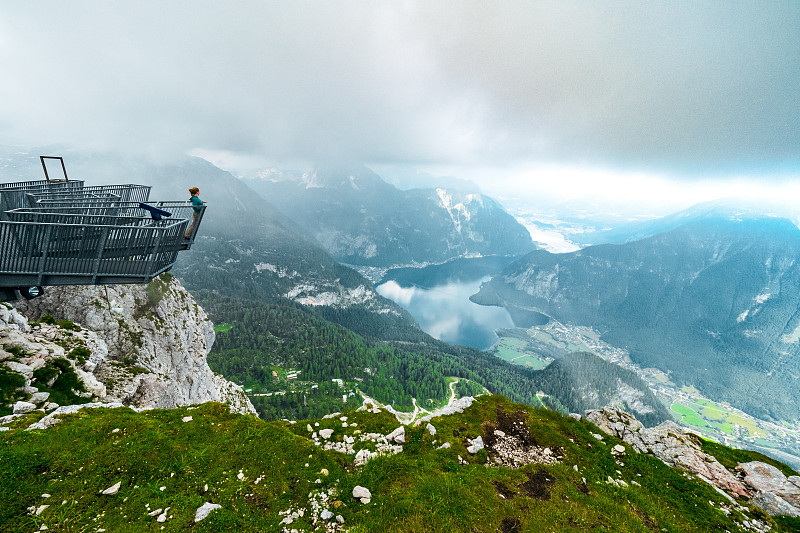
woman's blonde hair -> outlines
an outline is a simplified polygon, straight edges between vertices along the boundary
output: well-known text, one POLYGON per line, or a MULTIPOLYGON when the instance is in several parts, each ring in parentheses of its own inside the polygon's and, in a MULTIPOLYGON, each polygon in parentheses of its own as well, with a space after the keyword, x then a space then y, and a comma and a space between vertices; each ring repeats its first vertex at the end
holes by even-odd
POLYGON ((197 187, 193 187, 189 189, 190 194, 194 195, 199 193, 199 188, 197 187))

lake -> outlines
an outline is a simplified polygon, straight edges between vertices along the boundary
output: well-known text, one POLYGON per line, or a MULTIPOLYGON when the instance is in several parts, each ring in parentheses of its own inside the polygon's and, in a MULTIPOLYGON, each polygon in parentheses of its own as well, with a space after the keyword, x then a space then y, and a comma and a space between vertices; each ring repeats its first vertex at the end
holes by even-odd
POLYGON ((426 286, 405 279, 402 286, 395 280, 385 280, 375 288, 379 294, 392 300, 408 310, 423 330, 435 338, 453 344, 472 347, 484 350, 493 346, 499 339, 494 333, 497 329, 514 327, 510 315, 504 308, 483 306, 471 302, 468 297, 477 292, 482 282, 488 281, 489 277, 465 281, 451 281, 430 286, 426 286))

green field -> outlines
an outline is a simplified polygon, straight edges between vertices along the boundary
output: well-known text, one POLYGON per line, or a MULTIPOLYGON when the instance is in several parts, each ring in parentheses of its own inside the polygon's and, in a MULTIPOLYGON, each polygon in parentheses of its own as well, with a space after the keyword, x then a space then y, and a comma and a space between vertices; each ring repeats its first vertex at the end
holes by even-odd
POLYGON ((674 412, 682 416, 695 416, 698 414, 694 410, 680 403, 676 402, 672 404, 671 409, 674 412))
POLYGON ((675 402, 671 407, 672 411, 680 416, 680 421, 686 424, 703 427, 708 425, 701 415, 693 409, 681 403, 675 402))
POLYGON ((746 436, 759 437, 768 437, 768 432, 758 426, 754 420, 745 417, 725 406, 706 399, 699 399, 695 400, 683 400, 679 402, 674 402, 670 408, 680 421, 687 424, 702 427, 709 427, 728 435, 734 435, 735 424, 741 427, 746 436))
POLYGON ((510 337, 501 337, 500 341, 497 346, 495 355, 506 361, 510 361, 519 356, 526 353, 525 350, 527 342, 521 339, 510 337))
POLYGON ((214 326, 214 329, 215 333, 225 332, 229 331, 232 327, 232 324, 219 324, 214 326))
POLYGON ((729 415, 728 411, 720 407, 708 400, 697 400, 698 405, 702 406, 701 411, 701 415, 708 420, 720 421, 725 419, 729 415))
POLYGON ((586 351, 593 351, 583 342, 574 343, 562 341, 555 338, 548 332, 536 329, 534 333, 528 332, 534 340, 551 346, 564 351, 568 353, 586 351))
POLYGON ((500 337, 500 341, 495 349, 495 355, 500 358, 506 361, 538 370, 547 366, 550 361, 541 357, 527 349, 528 344, 525 340, 513 337, 500 337))
POLYGON ((734 425, 728 422, 723 423, 713 422, 709 422, 710 426, 715 429, 726 434, 731 435, 734 433, 734 425))

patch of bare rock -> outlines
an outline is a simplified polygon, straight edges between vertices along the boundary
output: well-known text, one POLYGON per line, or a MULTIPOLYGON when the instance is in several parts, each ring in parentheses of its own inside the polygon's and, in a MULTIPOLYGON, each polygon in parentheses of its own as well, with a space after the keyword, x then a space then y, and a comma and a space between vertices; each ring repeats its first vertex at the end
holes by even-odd
POLYGON ((618 437, 631 446, 636 452, 651 454, 670 466, 679 468, 702 479, 723 493, 745 499, 772 515, 800 516, 800 487, 792 475, 789 479, 776 467, 758 461, 739 464, 735 472, 731 472, 712 456, 702 451, 699 437, 683 429, 672 421, 667 421, 653 428, 646 428, 630 414, 608 407, 586 411, 586 418, 607 434, 618 437))
MULTIPOLYGON (((527 414, 523 411, 508 413, 501 409, 497 409, 497 422, 484 422, 483 427, 483 442, 489 457, 489 462, 497 466, 513 468, 519 468, 528 464, 553 464, 561 461, 563 450, 539 446, 531 434, 527 424, 527 414)), ((473 452, 468 447, 468 451, 473 452)))

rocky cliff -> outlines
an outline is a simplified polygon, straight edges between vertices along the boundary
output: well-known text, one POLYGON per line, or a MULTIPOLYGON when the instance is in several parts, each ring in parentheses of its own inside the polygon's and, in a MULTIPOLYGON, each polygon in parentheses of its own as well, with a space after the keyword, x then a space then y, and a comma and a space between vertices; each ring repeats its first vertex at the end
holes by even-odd
POLYGON ((255 410, 240 387, 213 373, 207 364, 206 357, 214 341, 213 325, 191 296, 172 275, 166 274, 147 285, 125 285, 98 287, 70 287, 48 288, 44 296, 27 302, 15 302, 16 309, 0 309, 0 359, 5 359, 6 368, 25 377, 25 392, 32 395, 48 385, 41 380, 48 377, 53 387, 59 375, 74 372, 80 384, 74 391, 78 396, 104 402, 115 402, 143 409, 164 408, 215 401, 229 404, 234 412, 255 414, 255 410))
MULTIPOLYGON (((787 476, 774 466, 760 461, 752 461, 737 464, 733 472, 729 470, 714 457, 702 449, 702 441, 698 436, 684 430, 669 420, 654 428, 646 428, 631 415, 612 408, 586 411, 586 417, 604 432, 619 438, 631 446, 635 452, 653 455, 668 465, 687 472, 710 484, 722 493, 734 497, 748 498, 750 504, 760 507, 771 515, 781 515, 800 517, 800 477, 793 475, 787 476)), ((616 450, 617 456, 626 452, 621 444, 616 450)))

